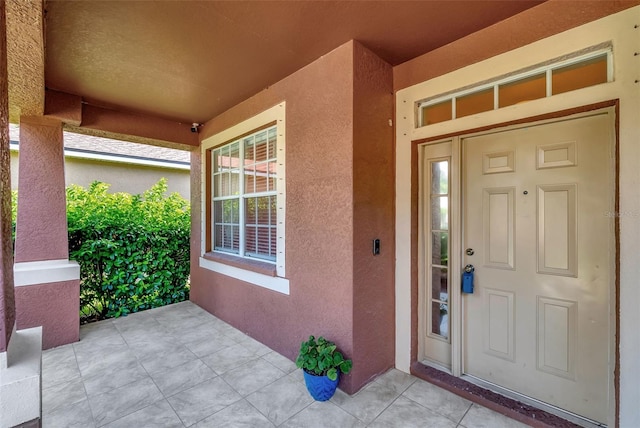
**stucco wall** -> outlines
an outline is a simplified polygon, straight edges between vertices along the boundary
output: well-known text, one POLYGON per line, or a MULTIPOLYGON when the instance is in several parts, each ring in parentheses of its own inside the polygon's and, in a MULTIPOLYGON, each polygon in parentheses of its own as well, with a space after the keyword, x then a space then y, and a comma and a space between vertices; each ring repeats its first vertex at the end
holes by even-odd
POLYGON ((394 67, 394 89, 397 91, 495 56, 559 33, 639 4, 638 0, 607 1, 595 0, 566 1, 562 0, 549 0, 544 3, 442 47, 394 67))
MULTIPOLYGON (((386 299, 393 293, 390 231, 392 214, 388 203, 376 205, 391 189, 381 182, 392 182, 391 168, 384 164, 377 174, 358 174, 354 165, 370 161, 372 155, 361 155, 354 146, 366 145, 372 132, 363 129, 362 123, 354 125, 354 99, 360 99, 354 87, 362 88, 362 100, 372 100, 374 113, 367 117, 383 119, 387 128, 392 106, 390 96, 391 75, 389 68, 350 42, 207 123, 200 132, 202 140, 286 100, 286 276, 290 282, 290 295, 281 294, 220 275, 197 266, 200 253, 200 154, 192 153, 192 253, 191 300, 291 359, 295 359, 300 342, 312 334, 325 336, 336 342, 341 350, 354 361, 354 370, 340 382, 346 392, 354 392, 376 372, 393 364, 393 346, 392 301, 386 299), (371 253, 371 240, 375 237, 382 238, 385 254, 376 258, 371 253), (363 266, 373 266, 378 260, 387 274, 377 278, 363 266), (353 195, 357 185, 370 194, 357 201, 353 195), (354 81, 354 69, 366 64, 370 71, 362 74, 354 81), (368 328, 358 328, 372 311, 378 311, 370 319, 368 328), (358 304, 353 300, 367 294, 366 287, 371 293, 358 304), (371 345, 373 335, 380 338, 375 349, 371 345), (374 351, 365 356, 364 349, 374 351), (362 344, 363 352, 355 351, 362 344)), ((374 139, 368 150, 388 152, 392 146, 392 136, 386 128, 382 135, 374 139)))
POLYGON ((354 239, 353 312, 354 356, 359 365, 365 365, 365 369, 354 372, 354 383, 360 385, 393 366, 394 352, 394 313, 393 309, 395 249, 393 228, 394 222, 394 155, 392 118, 393 114, 392 67, 360 44, 354 43, 354 87, 353 194, 354 214, 353 233, 354 239), (380 255, 372 255, 372 241, 376 238, 380 239, 380 255))
MULTIPOLYGON (((446 135, 454 135, 468 130, 484 128, 540 115, 574 109, 587 105, 619 101, 618 147, 619 151, 619 286, 618 290, 619 336, 611 333, 612 343, 602 345, 611 348, 611 368, 616 362, 615 340, 619 339, 619 400, 619 427, 640 426, 640 413, 637 408, 640 397, 640 336, 637 329, 640 319, 637 308, 640 303, 640 291, 637 280, 640 274, 638 259, 640 252, 640 223, 636 220, 640 214, 640 195, 637 190, 640 182, 640 170, 636 167, 640 156, 638 114, 640 110, 640 56, 635 54, 640 51, 640 6, 629 9, 481 61, 471 61, 461 66, 458 62, 458 56, 468 57, 476 47, 478 38, 485 40, 485 45, 502 44, 506 38, 525 40, 520 33, 531 33, 531 28, 504 26, 503 31, 485 30, 489 38, 479 35, 449 45, 447 52, 423 57, 400 66, 404 76, 424 76, 423 66, 438 59, 446 63, 436 65, 441 70, 456 70, 418 82, 412 77, 404 84, 417 83, 396 93, 396 279, 397 367, 408 371, 411 358, 412 304, 412 244, 416 239, 411 229, 413 189, 411 184, 417 165, 412 156, 412 141, 446 135), (416 129, 414 110, 415 102, 570 54, 586 48, 608 42, 613 45, 614 81, 554 96, 416 129)), ((525 23, 532 17, 539 17, 540 8, 549 7, 557 17, 554 22, 563 22, 562 16, 576 16, 575 3, 560 5, 553 1, 550 5, 544 4, 516 17, 525 23)), ((615 423, 615 406, 611 406, 610 425, 615 423)), ((601 11, 606 12, 613 2, 602 2, 601 11)), ((598 6, 588 2, 589 11, 598 6)), ((612 312, 612 328, 617 318, 612 312)), ((558 27, 560 31, 565 28, 564 24, 558 27)))
POLYGON ((64 165, 62 124, 58 120, 35 116, 21 117, 20 139, 23 147, 21 153, 23 164, 30 166, 20 171, 18 185, 24 188, 30 187, 33 191, 20 193, 18 203, 18 217, 16 226, 15 263, 46 260, 68 259, 68 242, 64 181, 64 165))
MULTIPOLYGON (((141 193, 148 189, 162 177, 167 178, 168 192, 178 192, 185 199, 190 199, 190 170, 175 169, 141 165, 135 165, 118 162, 111 162, 77 158, 65 157, 65 185, 76 184, 86 187, 92 182, 96 180, 111 184, 110 192, 126 192, 134 194, 141 193)), ((12 189, 18 189, 18 166, 19 151, 11 151, 11 171, 12 189)))

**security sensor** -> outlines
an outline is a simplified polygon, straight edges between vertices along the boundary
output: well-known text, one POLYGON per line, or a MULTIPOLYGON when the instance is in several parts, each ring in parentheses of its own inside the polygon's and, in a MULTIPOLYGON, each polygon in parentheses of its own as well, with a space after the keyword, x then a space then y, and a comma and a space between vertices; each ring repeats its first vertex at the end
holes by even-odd
POLYGON ((197 133, 201 124, 193 122, 191 128, 191 132, 196 133, 197 133))

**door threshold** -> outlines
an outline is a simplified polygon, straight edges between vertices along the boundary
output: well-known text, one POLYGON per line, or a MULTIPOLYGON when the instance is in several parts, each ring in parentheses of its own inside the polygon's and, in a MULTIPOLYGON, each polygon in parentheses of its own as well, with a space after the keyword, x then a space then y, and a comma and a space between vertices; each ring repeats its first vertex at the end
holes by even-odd
MULTIPOLYGON (((518 421, 533 427, 553 427, 568 428, 585 427, 584 423, 580 424, 539 408, 538 406, 527 404, 521 400, 512 398, 471 382, 466 378, 456 377, 448 373, 426 365, 420 362, 414 362, 411 366, 410 371, 412 375, 447 390, 472 402, 480 405, 518 421)), ((589 428, 598 427, 598 425, 589 425, 589 428)))
POLYGON ((504 396, 531 406, 535 407, 585 428, 603 428, 608 426, 549 404, 508 389, 468 374, 463 374, 460 378, 475 385, 489 390, 504 396))

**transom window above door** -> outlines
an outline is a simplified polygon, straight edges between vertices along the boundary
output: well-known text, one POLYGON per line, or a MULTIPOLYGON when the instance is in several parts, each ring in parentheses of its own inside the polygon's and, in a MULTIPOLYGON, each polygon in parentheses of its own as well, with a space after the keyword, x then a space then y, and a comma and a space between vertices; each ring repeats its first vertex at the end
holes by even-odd
POLYGON ((516 72, 504 77, 430 98, 417 103, 418 116, 416 126, 421 127, 514 105, 604 83, 613 81, 612 50, 608 47, 593 50, 587 54, 577 54, 569 59, 562 59, 516 72))

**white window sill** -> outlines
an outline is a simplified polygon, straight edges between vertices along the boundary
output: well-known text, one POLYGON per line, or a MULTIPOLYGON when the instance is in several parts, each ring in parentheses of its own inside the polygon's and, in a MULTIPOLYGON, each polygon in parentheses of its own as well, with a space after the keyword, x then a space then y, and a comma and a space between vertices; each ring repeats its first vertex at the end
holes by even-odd
POLYGON ((200 257, 199 262, 199 267, 233 278, 274 291, 287 295, 289 295, 289 279, 264 274, 243 269, 237 267, 200 257))

